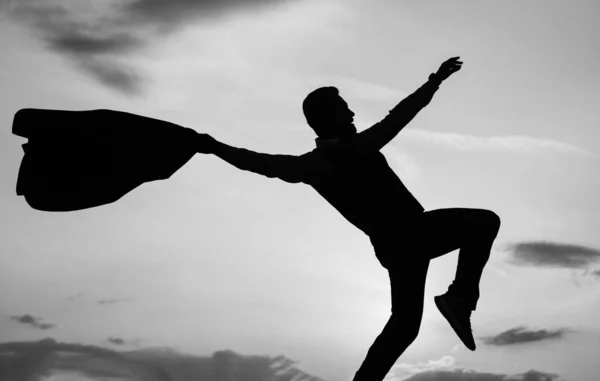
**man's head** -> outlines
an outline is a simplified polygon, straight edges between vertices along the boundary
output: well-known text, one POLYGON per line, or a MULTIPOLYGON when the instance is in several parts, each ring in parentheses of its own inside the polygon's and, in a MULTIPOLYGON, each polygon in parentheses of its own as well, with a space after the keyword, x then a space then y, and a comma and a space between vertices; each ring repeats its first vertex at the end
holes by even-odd
POLYGON ((338 89, 334 87, 321 87, 308 94, 303 103, 303 111, 309 125, 319 137, 323 138, 338 139, 356 134, 357 130, 353 123, 354 112, 349 109, 348 105, 340 95, 338 89))

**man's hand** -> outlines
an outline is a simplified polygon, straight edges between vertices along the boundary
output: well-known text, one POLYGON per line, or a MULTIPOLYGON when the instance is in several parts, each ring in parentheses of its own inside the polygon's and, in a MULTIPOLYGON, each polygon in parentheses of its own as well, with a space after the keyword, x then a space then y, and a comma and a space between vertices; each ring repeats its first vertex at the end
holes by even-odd
POLYGON ((435 74, 436 77, 441 81, 445 80, 452 74, 460 69, 463 62, 458 60, 461 57, 453 57, 449 59, 443 63, 435 74))
POLYGON ((214 154, 218 141, 208 134, 202 133, 198 133, 196 137, 196 148, 198 153, 209 154, 214 154))

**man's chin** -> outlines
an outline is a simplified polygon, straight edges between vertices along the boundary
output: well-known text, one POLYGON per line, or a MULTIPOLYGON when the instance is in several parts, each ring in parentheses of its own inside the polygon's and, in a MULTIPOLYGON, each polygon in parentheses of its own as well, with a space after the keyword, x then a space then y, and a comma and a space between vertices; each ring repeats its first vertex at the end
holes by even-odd
POLYGON ((342 128, 339 129, 336 135, 337 137, 336 136, 337 139, 351 137, 357 134, 357 130, 353 123, 347 125, 342 128))

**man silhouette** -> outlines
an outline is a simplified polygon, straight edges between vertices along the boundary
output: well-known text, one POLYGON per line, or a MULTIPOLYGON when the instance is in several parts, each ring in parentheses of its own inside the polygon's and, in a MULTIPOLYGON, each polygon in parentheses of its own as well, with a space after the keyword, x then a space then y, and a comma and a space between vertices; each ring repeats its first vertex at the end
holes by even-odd
POLYGON ((369 237, 379 262, 388 270, 391 286, 391 317, 370 348, 364 361, 355 376, 354 381, 381 381, 398 358, 417 337, 422 319, 425 283, 430 260, 460 248, 455 279, 446 293, 434 298, 438 308, 462 341, 471 351, 476 349, 469 320, 479 298, 479 282, 494 240, 500 228, 500 218, 494 212, 483 209, 451 208, 426 211, 407 189, 389 166, 380 150, 428 104, 441 83, 462 67, 458 56, 444 62, 436 73, 430 75, 428 81, 394 107, 382 121, 359 133, 353 123, 354 115, 335 87, 322 87, 310 93, 303 102, 303 110, 308 123, 317 135, 315 149, 300 156, 264 154, 229 146, 216 140, 208 134, 197 134, 197 149, 199 153, 214 154, 237 168, 292 183, 304 183, 310 185, 348 220, 369 237))

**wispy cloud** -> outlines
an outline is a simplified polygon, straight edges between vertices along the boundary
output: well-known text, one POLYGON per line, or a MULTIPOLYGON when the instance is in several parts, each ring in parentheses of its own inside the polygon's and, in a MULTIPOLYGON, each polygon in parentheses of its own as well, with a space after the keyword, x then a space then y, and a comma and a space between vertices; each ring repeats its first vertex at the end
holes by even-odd
POLYGON ((139 95, 143 90, 144 76, 138 69, 128 65, 123 59, 156 43, 160 37, 170 34, 194 22, 203 21, 251 10, 257 10, 282 4, 292 0, 139 0, 125 2, 110 1, 86 6, 81 3, 70 0, 61 0, 42 2, 33 0, 5 1, 2 8, 12 18, 32 28, 38 38, 46 43, 47 48, 68 58, 80 69, 105 85, 128 95, 139 95))
POLYGON ((531 154, 543 152, 555 152, 569 154, 579 155, 591 158, 597 158, 598 156, 582 148, 564 143, 548 139, 542 139, 517 135, 484 137, 455 133, 437 132, 420 129, 408 129, 402 132, 402 133, 410 137, 432 143, 446 146, 454 149, 466 151, 488 151, 492 150, 511 151, 526 154, 531 154))
POLYGON ((580 288, 587 284, 587 285, 592 286, 596 286, 596 282, 600 280, 600 269, 594 269, 588 268, 581 272, 575 271, 571 272, 571 279, 575 285, 580 288))
MULTIPOLYGON (((592 271, 588 274, 595 277, 596 277, 600 279, 600 269, 598 269, 593 271, 592 271)), ((587 271, 586 274, 587 276, 587 271)))
POLYGON ((404 180, 409 182, 414 180, 421 174, 421 170, 419 166, 416 162, 412 155, 408 154, 397 148, 391 145, 387 145, 382 151, 391 159, 390 165, 397 171, 398 175, 404 180))
POLYGON ((97 305, 108 305, 112 304, 128 302, 132 302, 134 300, 127 298, 115 298, 111 299, 105 299, 98 301, 97 305))
POLYGON ((57 325, 45 323, 41 323, 41 318, 37 318, 27 314, 20 316, 11 316, 11 319, 18 322, 19 323, 30 326, 37 329, 46 330, 50 329, 55 327, 57 325))
POLYGON ((83 297, 83 293, 82 292, 78 292, 78 293, 70 295, 71 296, 66 297, 66 300, 72 302, 70 301, 74 301, 83 297))
POLYGON ((124 345, 126 344, 125 340, 117 337, 109 337, 108 340, 109 343, 116 345, 124 345))
MULTIPOLYGON (((430 131, 423 129, 413 129, 407 128, 402 131, 403 136, 421 141, 425 141, 429 144, 436 144, 462 151, 510 151, 523 154, 533 154, 547 152, 551 152, 584 156, 590 158, 598 158, 598 155, 576 146, 553 140, 519 135, 493 136, 487 137, 447 132, 430 131)), ((342 97, 348 96, 361 101, 367 101, 381 103, 390 103, 389 110, 394 106, 393 99, 398 101, 411 94, 387 86, 344 76, 329 76, 322 79, 323 84, 338 86, 342 97)), ((357 116, 356 120, 362 125, 371 126, 370 122, 357 116)), ((381 114, 380 119, 385 116, 381 114)))
POLYGON ((506 245, 506 250, 510 252, 510 257, 507 261, 511 264, 525 266, 552 267, 580 269, 588 267, 595 262, 600 261, 600 250, 588 246, 542 241, 533 241, 506 245))
POLYGON ((524 373, 504 377, 504 381, 566 381, 565 378, 557 374, 537 371, 532 369, 524 373))
POLYGON ((427 362, 420 362, 416 364, 401 363, 394 365, 392 369, 388 378, 395 378, 399 376, 404 376, 421 373, 427 371, 438 370, 442 368, 446 368, 454 366, 455 362, 454 357, 450 356, 444 356, 438 360, 431 360, 427 362))
POLYGON ((357 100, 389 103, 391 108, 396 104, 392 102, 398 102, 410 94, 394 88, 380 84, 346 76, 338 75, 328 75, 326 76, 315 76, 315 80, 321 81, 324 85, 337 87, 340 93, 343 98, 350 97, 357 100))
POLYGON ((553 330, 543 329, 535 330, 522 326, 513 328, 493 336, 483 337, 481 339, 486 345, 495 346, 499 346, 514 345, 551 340, 555 340, 563 338, 567 334, 573 332, 573 330, 569 328, 562 328, 553 330))
POLYGON ((220 381, 235 379, 247 379, 260 380, 271 379, 279 381, 323 381, 321 378, 310 375, 297 367, 296 362, 283 356, 279 356, 272 358, 261 356, 243 356, 229 350, 215 352, 212 358, 215 371, 215 380, 220 381))
POLYGON ((140 344, 142 340, 138 339, 130 340, 126 340, 120 337, 110 336, 107 340, 108 343, 118 346, 132 346, 139 347, 140 344))
POLYGON ((415 374, 406 378, 387 378, 390 379, 408 381, 429 381, 433 380, 454 381, 565 381, 565 379, 559 375, 554 373, 550 373, 533 370, 533 369, 523 373, 511 375, 495 373, 489 373, 466 369, 457 369, 452 371, 444 370, 427 371, 415 374))
POLYGON ((422 372, 406 377, 400 377, 394 376, 385 378, 388 380, 419 381, 441 380, 446 381, 566 381, 559 375, 554 373, 550 373, 533 370, 533 369, 523 373, 511 375, 496 373, 490 373, 477 371, 469 369, 456 369, 454 370, 431 370, 422 372))
POLYGON ((128 94, 136 94, 140 92, 143 77, 133 69, 126 67, 118 58, 135 52, 148 45, 148 41, 134 33, 137 28, 133 25, 126 28, 120 28, 115 24, 118 20, 111 18, 85 18, 79 13, 68 7, 64 1, 59 4, 50 4, 31 1, 24 1, 16 6, 12 7, 10 14, 13 18, 32 28, 39 39, 45 42, 47 48, 66 57, 84 72, 90 75, 105 85, 128 94))
POLYGON ((164 30, 169 30, 180 27, 190 22, 205 19, 212 19, 233 13, 243 11, 260 9, 269 6, 279 5, 292 0, 171 0, 167 1, 161 0, 134 0, 125 5, 122 10, 126 13, 125 20, 136 23, 148 23, 158 25, 164 30))

